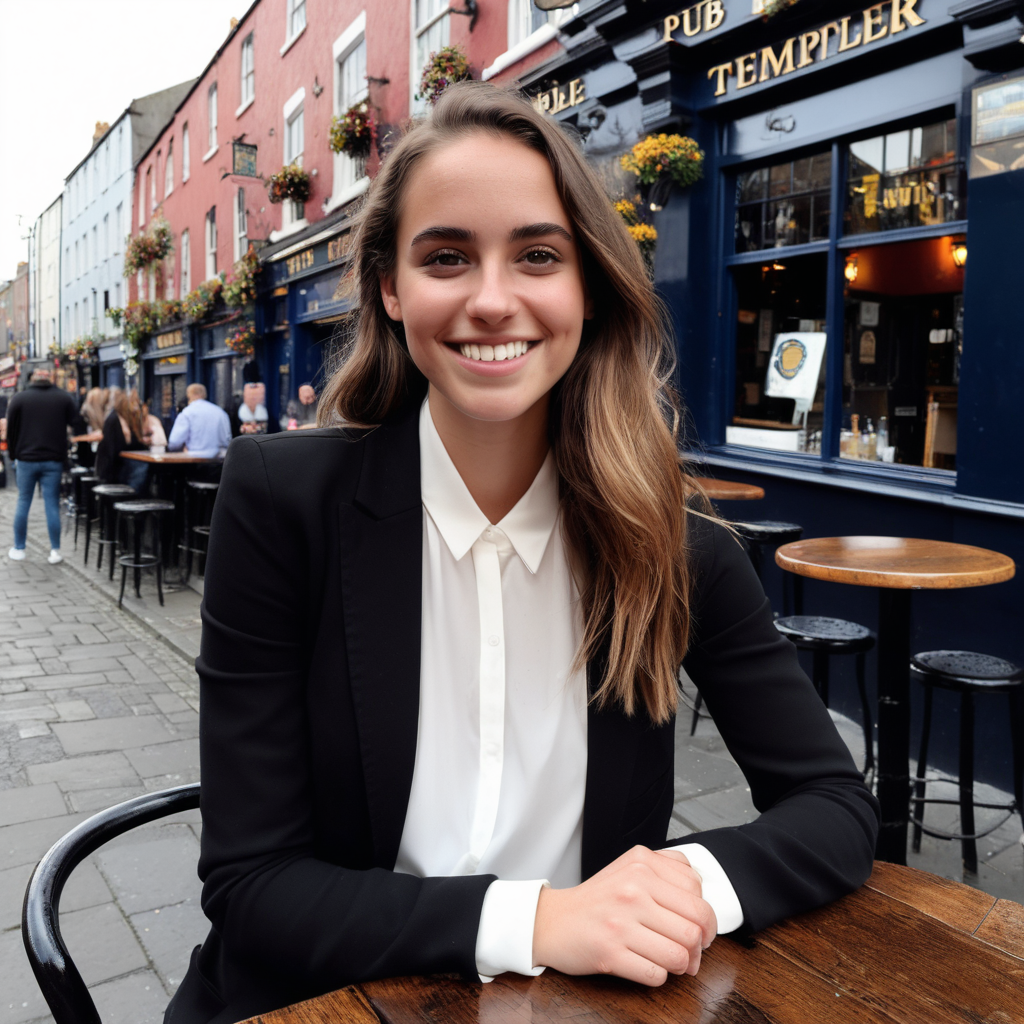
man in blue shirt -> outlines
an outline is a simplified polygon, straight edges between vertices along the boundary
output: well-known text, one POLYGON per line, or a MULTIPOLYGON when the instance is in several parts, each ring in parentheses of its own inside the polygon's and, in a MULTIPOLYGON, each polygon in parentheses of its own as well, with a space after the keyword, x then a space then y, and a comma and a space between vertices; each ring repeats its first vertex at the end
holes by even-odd
POLYGON ((169 451, 176 451, 185 448, 189 453, 198 457, 213 458, 226 449, 232 438, 228 413, 206 399, 207 393, 205 386, 195 382, 186 388, 188 404, 175 420, 168 441, 169 451))

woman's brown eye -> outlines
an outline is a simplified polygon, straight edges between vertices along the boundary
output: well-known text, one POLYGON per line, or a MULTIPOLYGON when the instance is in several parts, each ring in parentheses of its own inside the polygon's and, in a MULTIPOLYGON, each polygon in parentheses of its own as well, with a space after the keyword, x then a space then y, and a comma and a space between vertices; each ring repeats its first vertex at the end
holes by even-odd
POLYGON ((458 266, 460 262, 464 262, 465 258, 462 254, 454 251, 432 253, 426 261, 428 265, 436 265, 448 267, 458 266))
POLYGON ((555 254, 546 250, 534 250, 526 254, 525 260, 533 265, 541 266, 556 261, 555 254))

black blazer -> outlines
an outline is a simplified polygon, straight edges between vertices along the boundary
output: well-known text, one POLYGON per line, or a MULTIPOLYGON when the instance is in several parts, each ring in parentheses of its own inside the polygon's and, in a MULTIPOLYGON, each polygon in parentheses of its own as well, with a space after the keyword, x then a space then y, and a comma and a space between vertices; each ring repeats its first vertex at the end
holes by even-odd
MULTIPOLYGON (((202 853, 203 907, 213 926, 166 1014, 170 1024, 225 1024, 345 985, 377 977, 453 972, 475 979, 475 946, 482 900, 494 875, 420 878, 394 872, 414 770, 418 718, 423 514, 419 483, 418 409, 361 436, 333 429, 239 438, 229 448, 213 519, 203 606, 203 638, 197 666, 201 681, 202 853)), ((699 840, 718 858, 734 884, 750 929, 832 900, 863 883, 872 868, 878 808, 789 644, 775 629, 767 600, 744 552, 727 531, 691 516, 695 584, 693 643, 684 663, 748 780, 760 817, 750 824, 700 833, 699 840)), ((591 706, 588 715, 588 756, 581 871, 585 879, 633 845, 664 846, 673 802, 674 726, 591 706)), ((587 673, 592 691, 602 667, 591 662, 587 673)))

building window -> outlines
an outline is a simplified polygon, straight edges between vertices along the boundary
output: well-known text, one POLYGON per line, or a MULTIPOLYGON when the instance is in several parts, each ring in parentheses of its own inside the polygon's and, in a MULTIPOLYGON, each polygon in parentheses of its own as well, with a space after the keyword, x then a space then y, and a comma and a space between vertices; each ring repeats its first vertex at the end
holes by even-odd
POLYGON ((816 153, 741 172, 736 178, 735 254, 727 259, 737 301, 735 401, 725 437, 730 443, 860 461, 891 462, 930 469, 956 469, 958 388, 963 338, 964 178, 956 147, 956 121, 951 119, 833 144, 830 153, 816 153), (848 166, 846 180, 832 182, 831 167, 848 166), (903 231, 898 243, 880 244, 886 231, 903 231), (831 440, 830 450, 821 449, 825 436, 831 440), (829 197, 844 197, 840 209, 829 197))
POLYGON ((183 125, 182 134, 182 182, 188 181, 190 174, 190 139, 188 122, 183 125))
POLYGON ((242 43, 241 52, 241 102, 240 106, 244 107, 254 99, 254 85, 255 81, 254 64, 254 40, 253 33, 250 33, 242 43))
POLYGON ((118 128, 116 156, 117 162, 117 175, 119 176, 123 167, 123 155, 124 151, 123 142, 123 125, 118 128))
POLYGON ((306 0, 287 0, 288 4, 288 16, 287 35, 289 41, 297 36, 306 26, 306 0))
MULTIPOLYGON (((157 207, 157 199, 156 174, 151 174, 147 170, 147 179, 149 187, 150 201, 150 213, 154 212, 157 207)), ((158 150, 153 170, 159 166, 160 153, 158 150)))
POLYGON ((98 225, 94 225, 92 229, 92 240, 93 262, 94 267, 98 266, 99 262, 99 247, 98 242, 99 240, 98 225))
MULTIPOLYGON (((334 45, 335 61, 335 115, 340 117, 346 110, 368 98, 368 83, 366 77, 366 59, 365 14, 361 14, 334 45)), ((365 177, 365 158, 355 158, 346 154, 337 154, 335 158, 334 181, 334 197, 341 197, 351 192, 355 185, 365 177)))
MULTIPOLYGON (((423 69, 431 53, 439 50, 449 44, 449 0, 415 0, 415 23, 413 53, 413 66, 411 70, 411 91, 414 95, 418 90, 423 69)), ((414 111, 421 112, 425 109, 425 101, 413 99, 412 106, 414 111)))
POLYGON ((138 197, 138 226, 142 228, 145 224, 145 197, 149 189, 151 173, 151 167, 146 172, 144 183, 144 187, 140 191, 138 197))
POLYGON ((168 301, 173 300, 174 296, 175 253, 172 251, 165 259, 163 263, 164 279, 164 294, 163 298, 168 301))
POLYGON ((164 193, 165 198, 173 192, 174 182, 174 178, 173 143, 173 139, 168 140, 168 149, 165 170, 164 193))
POLYGON ((537 30, 547 25, 557 27, 574 15, 578 5, 548 12, 537 9, 530 0, 509 0, 508 9, 508 41, 507 48, 511 49, 523 42, 537 30))
POLYGON ((114 247, 113 251, 115 254, 120 252, 120 244, 123 237, 123 203, 119 203, 116 208, 115 215, 115 222, 116 228, 114 240, 114 247))
POLYGON ((114 287, 114 304, 115 308, 122 308, 122 301, 121 282, 116 280, 114 287))
POLYGON ((180 244, 181 255, 180 278, 180 297, 183 301, 190 290, 190 232, 186 229, 182 232, 180 244))
POLYGON ((735 239, 737 252, 761 250, 827 240, 829 236, 831 171, 831 152, 827 151, 741 173, 737 178, 735 239))
POLYGON ((81 274, 80 266, 81 268, 80 260, 79 245, 79 241, 76 239, 74 249, 74 276, 77 281, 81 274))
POLYGON ((103 222, 103 256, 105 260, 110 257, 110 219, 109 214, 105 214, 103 222))
POLYGON ((956 158, 956 119, 951 119, 916 128, 904 130, 851 143, 844 229, 846 234, 857 234, 944 223, 963 217, 960 195, 961 170, 956 158))
MULTIPOLYGON (((304 90, 300 90, 285 106, 285 163, 302 165, 304 148, 304 90)), ((304 218, 304 205, 287 199, 283 205, 283 226, 287 226, 304 218)))
POLYGON ((206 267, 205 279, 209 280, 217 276, 217 239, 216 206, 207 212, 205 224, 206 246, 206 267))
POLYGON ((211 152, 217 148, 217 118, 218 114, 217 107, 217 83, 215 82, 210 87, 208 91, 208 151, 211 152))
POLYGON ((237 191, 234 206, 234 258, 236 262, 246 253, 248 247, 247 228, 247 219, 244 188, 240 187, 237 191))

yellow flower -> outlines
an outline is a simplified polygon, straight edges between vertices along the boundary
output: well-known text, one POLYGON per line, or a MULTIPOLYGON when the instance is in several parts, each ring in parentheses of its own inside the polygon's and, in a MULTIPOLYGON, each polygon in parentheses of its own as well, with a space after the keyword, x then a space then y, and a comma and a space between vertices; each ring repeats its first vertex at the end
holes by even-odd
POLYGON ((615 208, 618 213, 623 216, 635 216, 636 210, 634 203, 625 199, 616 201, 615 208))
POLYGON ((635 241, 641 244, 652 244, 656 242, 658 236, 656 230, 652 225, 641 223, 639 224, 626 226, 628 231, 635 241))

